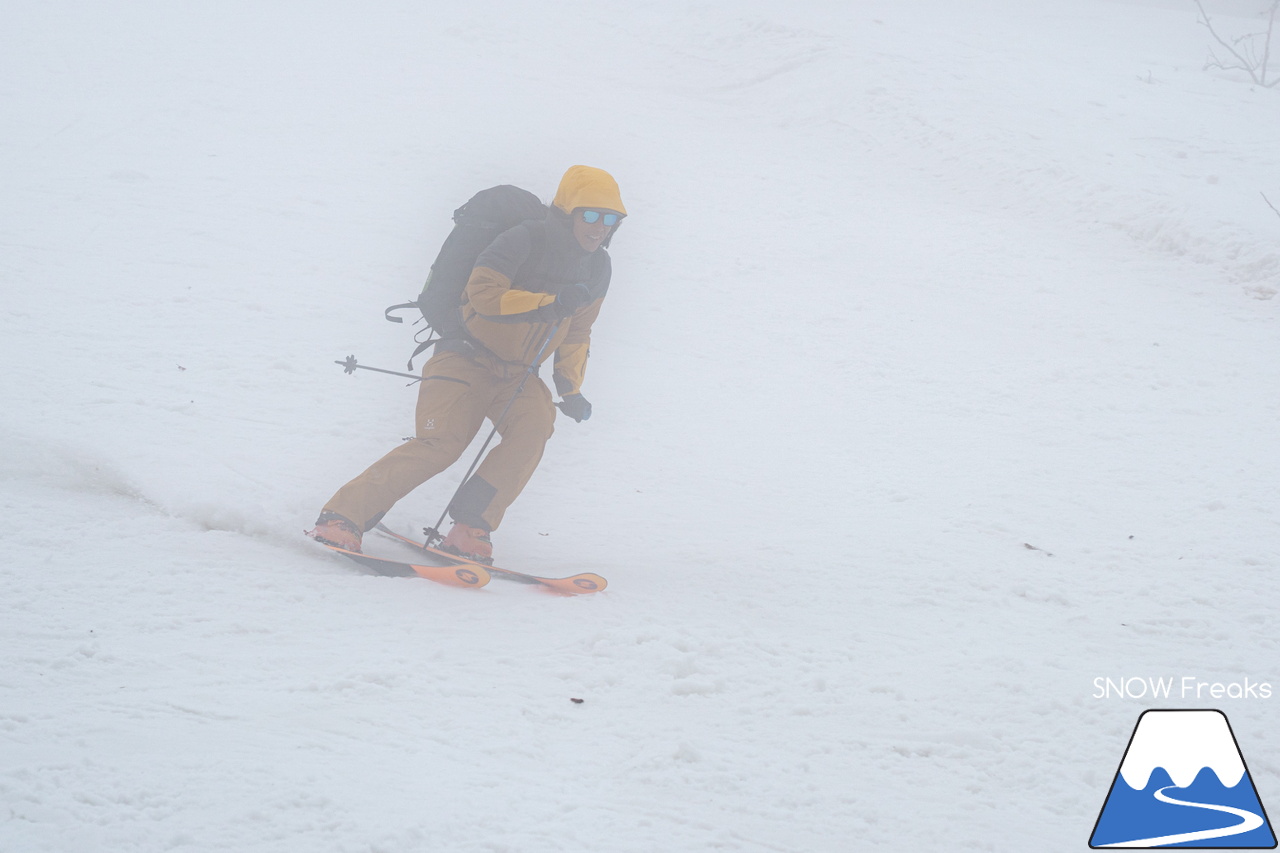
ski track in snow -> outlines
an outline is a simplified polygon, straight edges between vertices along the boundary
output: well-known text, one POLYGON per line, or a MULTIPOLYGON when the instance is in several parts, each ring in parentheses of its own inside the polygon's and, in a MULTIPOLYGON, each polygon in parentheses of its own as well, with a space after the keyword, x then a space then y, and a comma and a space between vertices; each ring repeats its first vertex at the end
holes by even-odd
MULTIPOLYGON (((653 851, 1042 850, 1083 848, 1140 703, 1091 699, 1095 676, 1172 675, 1276 681, 1280 385, 1274 297, 1280 285, 1280 221, 1258 195, 1280 202, 1280 93, 1201 68, 1208 35, 1179 3, 1092 1, 1044 7, 1004 1, 603 5, 222 4, 201 9, 131 1, 110 7, 29 5, 10 14, 0 49, 2 307, 0 481, 5 510, 0 685, 0 849, 37 851, 653 851), (512 181, 546 196, 573 162, 612 170, 632 212, 614 244, 615 282, 598 326, 585 393, 596 407, 590 423, 560 422, 540 470, 496 537, 501 562, 538 574, 603 573, 608 592, 569 600, 496 581, 480 591, 364 575, 300 537, 332 490, 411 432, 414 390, 387 376, 343 376, 336 358, 399 369, 412 335, 380 314, 418 289, 457 205, 480 187, 512 181)), ((1265 700, 1228 706, 1263 799, 1280 788, 1265 700)), ((387 520, 402 532, 434 520, 465 464, 404 500, 387 520)), ((1214 20, 1243 32, 1253 11, 1224 1, 1214 20)))

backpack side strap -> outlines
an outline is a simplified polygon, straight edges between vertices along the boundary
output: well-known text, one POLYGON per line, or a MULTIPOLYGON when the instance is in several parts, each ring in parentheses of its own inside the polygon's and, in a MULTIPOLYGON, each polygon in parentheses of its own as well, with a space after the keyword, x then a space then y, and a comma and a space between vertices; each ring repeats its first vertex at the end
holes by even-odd
POLYGON ((393 305, 388 307, 384 310, 384 318, 390 322, 403 323, 404 321, 402 317, 392 316, 392 312, 400 310, 406 310, 411 309, 415 311, 419 309, 418 303, 415 301, 393 305))

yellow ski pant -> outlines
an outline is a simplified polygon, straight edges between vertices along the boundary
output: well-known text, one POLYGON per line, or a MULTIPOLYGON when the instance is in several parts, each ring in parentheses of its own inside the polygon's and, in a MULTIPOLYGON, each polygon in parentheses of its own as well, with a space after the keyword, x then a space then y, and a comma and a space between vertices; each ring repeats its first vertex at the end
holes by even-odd
POLYGON ((545 444, 553 432, 555 409, 549 389, 539 377, 531 375, 513 401, 527 368, 484 356, 473 359, 455 351, 438 352, 423 365, 416 412, 416 436, 386 454, 336 493, 325 505, 325 510, 339 514, 368 531, 396 502, 455 462, 477 435, 486 418, 497 422, 506 406, 511 404, 497 431, 501 440, 489 452, 450 506, 451 517, 464 524, 490 530, 498 528, 507 508, 523 490, 542 457, 545 444))

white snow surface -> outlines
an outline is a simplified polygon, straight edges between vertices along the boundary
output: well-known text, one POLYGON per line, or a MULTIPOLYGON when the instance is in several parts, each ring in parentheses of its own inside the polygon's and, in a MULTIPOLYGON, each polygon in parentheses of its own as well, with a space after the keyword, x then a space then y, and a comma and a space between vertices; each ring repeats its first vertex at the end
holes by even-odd
MULTIPOLYGON (((842 2, 219 2, 9 3, 0 33, 0 382, 0 537, 0 850, 393 852, 1083 850, 1137 715, 1153 701, 1093 698, 1095 677, 1164 676, 1280 683, 1275 577, 1280 561, 1279 349, 1280 207, 1280 92, 1204 66, 1211 39, 1191 2, 1149 0, 842 2), (563 170, 576 162, 611 170, 632 213, 613 242, 614 284, 596 330, 586 387, 596 414, 583 425, 561 419, 540 470, 494 537, 500 562, 546 575, 595 570, 611 580, 605 594, 564 599, 496 580, 481 591, 369 576, 301 536, 332 491, 411 432, 415 390, 396 377, 342 373, 335 359, 400 369, 414 330, 384 322, 381 309, 416 294, 457 206, 480 187, 515 182, 549 199, 563 170)), ((1280 799, 1274 699, 1222 699, 1263 801, 1280 799)), ((466 462, 399 503, 387 521, 408 534, 434 521, 466 462)), ((1228 35, 1260 30, 1260 0, 1204 0, 1228 35)))

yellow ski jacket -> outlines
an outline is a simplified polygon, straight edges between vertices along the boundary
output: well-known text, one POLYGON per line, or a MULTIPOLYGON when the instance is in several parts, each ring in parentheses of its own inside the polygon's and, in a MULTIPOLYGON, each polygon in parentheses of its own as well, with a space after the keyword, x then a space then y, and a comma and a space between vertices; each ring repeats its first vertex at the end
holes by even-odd
MULTIPOLYGON (((561 396, 580 392, 585 375, 592 329, 611 280, 611 260, 603 247, 589 253, 580 246, 573 234, 572 214, 578 208, 606 209, 626 215, 616 182, 606 171, 584 166, 573 166, 564 174, 545 221, 530 220, 503 233, 478 257, 464 292, 463 321, 470 335, 502 361, 530 365, 555 324, 542 309, 553 304, 558 293, 569 284, 586 284, 591 300, 561 323, 549 345, 543 350, 542 359, 555 354, 553 380, 561 396)), ((618 226, 614 225, 605 241, 606 246, 618 226)))

